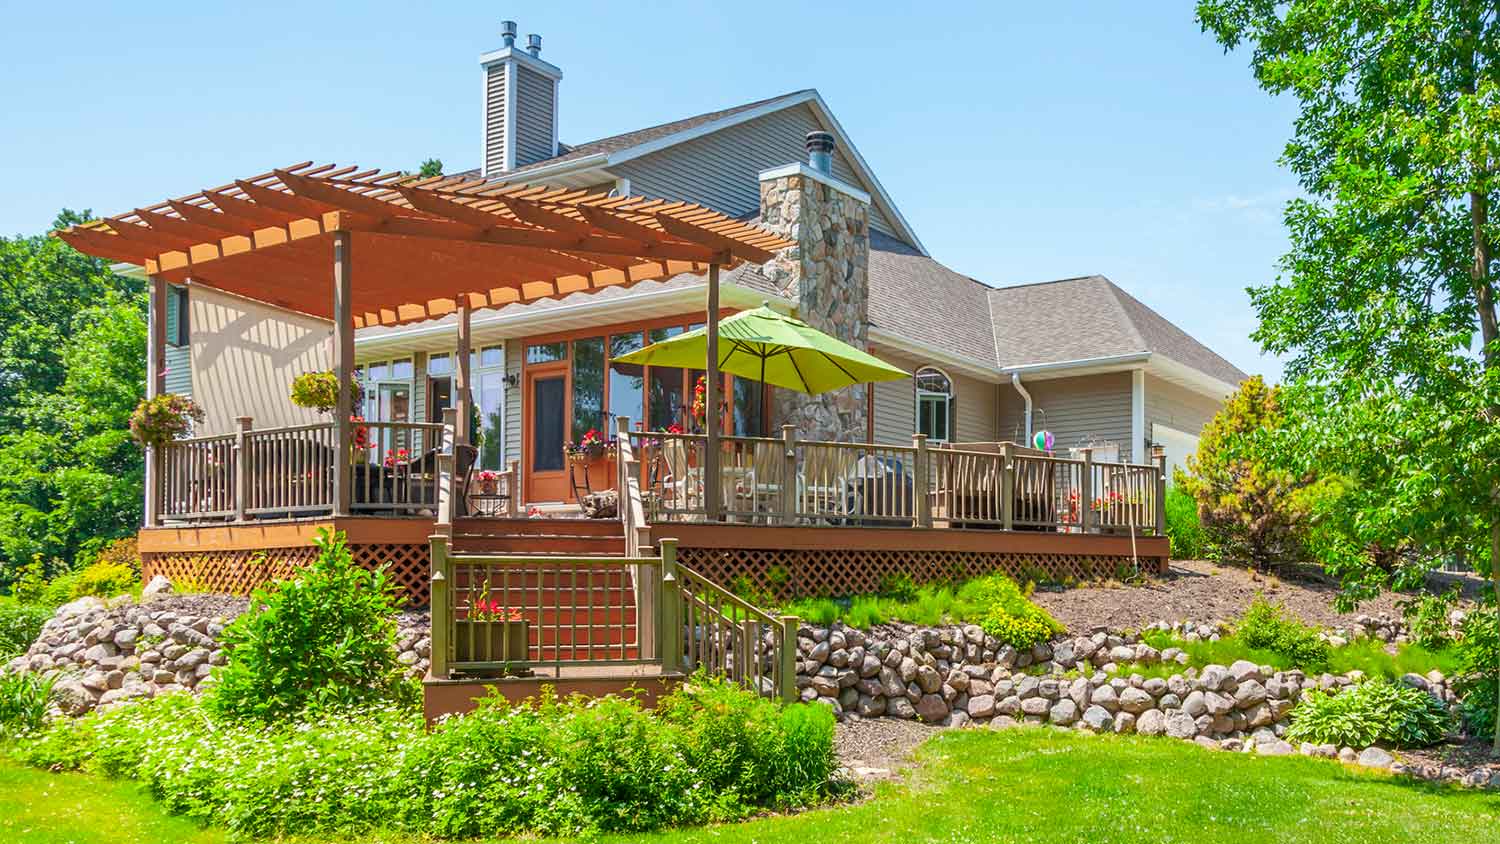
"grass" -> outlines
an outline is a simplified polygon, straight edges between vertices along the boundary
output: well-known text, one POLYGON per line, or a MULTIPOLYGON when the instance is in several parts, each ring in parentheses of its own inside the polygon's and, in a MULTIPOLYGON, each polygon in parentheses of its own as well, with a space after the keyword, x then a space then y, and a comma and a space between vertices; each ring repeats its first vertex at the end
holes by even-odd
MULTIPOLYGON (((1448 677, 1458 673, 1458 657, 1452 650, 1431 650, 1412 643, 1400 644, 1394 654, 1386 652, 1386 644, 1376 639, 1362 638, 1331 650, 1327 672, 1341 675, 1352 670, 1362 670, 1367 676, 1396 679, 1407 673, 1425 674, 1435 668, 1448 677)), ((1188 654, 1191 666, 1200 667, 1209 664, 1229 665, 1241 659, 1283 670, 1299 668, 1291 659, 1275 651, 1247 647, 1232 634, 1215 641, 1186 642, 1169 633, 1157 631, 1144 634, 1143 641, 1160 650, 1175 646, 1188 654)), ((1147 677, 1165 677, 1182 671, 1184 667, 1174 663, 1122 666, 1120 674, 1140 673, 1147 677)))
MULTIPOLYGON (((1213 752, 1179 741, 1114 736, 1088 737, 1043 728, 996 732, 984 730, 944 732, 918 750, 918 761, 904 782, 880 785, 874 800, 783 817, 770 817, 732 825, 607 838, 612 841, 715 842, 722 844, 794 840, 886 843, 890 841, 1023 842, 1038 844, 1101 840, 1124 844, 1184 844, 1208 840, 1220 844, 1378 842, 1438 844, 1500 841, 1500 795, 1421 784, 1304 757, 1268 758, 1213 752)), ((12 844, 133 844, 168 840, 190 843, 222 841, 220 835, 168 817, 138 788, 82 775, 55 775, 0 763, 0 831, 12 844)), ((410 839, 362 835, 361 841, 416 844, 410 839)))

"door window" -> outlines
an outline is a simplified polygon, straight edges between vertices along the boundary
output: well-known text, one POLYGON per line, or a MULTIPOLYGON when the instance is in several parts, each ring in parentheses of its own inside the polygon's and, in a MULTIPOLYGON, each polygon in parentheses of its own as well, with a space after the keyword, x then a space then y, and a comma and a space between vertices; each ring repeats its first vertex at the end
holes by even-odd
POLYGON ((531 400, 532 414, 532 470, 538 472, 561 471, 565 466, 563 453, 565 408, 565 376, 559 375, 533 379, 531 400))

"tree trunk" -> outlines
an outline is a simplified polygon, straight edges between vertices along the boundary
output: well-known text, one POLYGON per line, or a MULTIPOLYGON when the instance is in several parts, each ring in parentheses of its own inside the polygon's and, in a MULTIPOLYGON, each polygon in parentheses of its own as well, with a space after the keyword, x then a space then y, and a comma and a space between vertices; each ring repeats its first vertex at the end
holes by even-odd
MULTIPOLYGON (((1497 326, 1493 284, 1489 274, 1490 250, 1485 231, 1488 220, 1488 198, 1482 190, 1470 191, 1470 201, 1474 259, 1471 272, 1481 332, 1482 352, 1485 370, 1500 369, 1500 331, 1497 326)), ((1491 485, 1491 522, 1490 576, 1495 589, 1496 612, 1500 612, 1500 480, 1491 485)), ((1492 744, 1492 753, 1500 755, 1500 666, 1497 666, 1497 714, 1492 744)), ((1500 408, 1490 408, 1492 418, 1500 419, 1500 408)))

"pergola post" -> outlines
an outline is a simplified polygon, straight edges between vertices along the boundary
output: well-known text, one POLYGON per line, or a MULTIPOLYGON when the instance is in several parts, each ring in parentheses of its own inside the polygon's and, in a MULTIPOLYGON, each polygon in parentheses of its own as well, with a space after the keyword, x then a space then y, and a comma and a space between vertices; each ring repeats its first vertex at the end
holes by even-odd
POLYGON ((457 412, 455 431, 456 443, 466 445, 472 442, 471 354, 472 350, 471 329, 471 308, 467 294, 458 294, 457 299, 457 339, 455 352, 456 356, 454 371, 453 405, 457 412))
POLYGON ((707 289, 706 337, 707 345, 705 407, 706 449, 703 478, 706 517, 709 522, 716 522, 721 518, 723 485, 720 473, 721 453, 720 441, 722 420, 719 411, 722 386, 719 365, 718 340, 720 267, 717 260, 709 266, 707 289))
POLYGON ((334 516, 348 516, 351 512, 352 494, 351 449, 353 412, 351 389, 354 378, 354 335, 351 274, 352 240, 350 232, 339 229, 333 233, 333 304, 334 320, 333 343, 333 367, 338 386, 335 419, 333 502, 334 516))
MULTIPOLYGON (((148 312, 148 333, 146 399, 153 399, 164 393, 167 301, 167 282, 159 276, 151 276, 148 312)), ((145 487, 144 520, 147 526, 161 525, 161 449, 148 446, 145 457, 145 487)))

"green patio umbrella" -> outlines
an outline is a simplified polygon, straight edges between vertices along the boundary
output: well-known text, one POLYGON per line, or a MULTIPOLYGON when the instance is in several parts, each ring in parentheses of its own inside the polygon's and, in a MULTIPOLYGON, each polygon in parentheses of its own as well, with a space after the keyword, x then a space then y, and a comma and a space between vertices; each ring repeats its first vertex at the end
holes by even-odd
MULTIPOLYGON (((793 317, 781 314, 765 305, 739 313, 718 322, 718 370, 765 383, 809 394, 824 393, 856 384, 909 378, 910 374, 863 351, 838 340, 793 317)), ((623 363, 690 369, 704 369, 707 358, 707 326, 646 347, 613 360, 623 363)))

